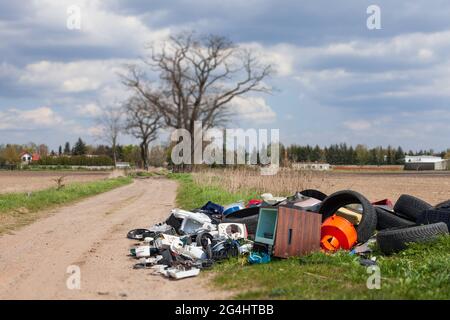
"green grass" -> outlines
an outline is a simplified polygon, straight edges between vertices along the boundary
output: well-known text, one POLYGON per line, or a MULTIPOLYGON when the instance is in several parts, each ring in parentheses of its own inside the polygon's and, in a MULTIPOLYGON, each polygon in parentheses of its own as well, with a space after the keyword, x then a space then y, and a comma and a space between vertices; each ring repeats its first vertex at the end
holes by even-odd
POLYGON ((0 233, 33 222, 38 216, 39 211, 52 208, 59 205, 68 204, 81 199, 108 191, 118 187, 123 186, 132 182, 132 178, 128 177, 121 177, 112 179, 102 180, 84 183, 74 183, 66 186, 59 190, 56 187, 33 192, 29 195, 26 193, 12 193, 0 195, 0 233))
POLYGON ((203 186, 196 184, 193 180, 191 175, 187 173, 175 173, 167 175, 168 177, 177 180, 180 184, 180 185, 177 191, 177 206, 187 210, 200 207, 209 201, 212 201, 219 204, 224 205, 242 200, 246 201, 250 199, 259 197, 257 192, 250 190, 244 192, 234 193, 230 193, 225 191, 219 187, 215 186, 203 186))
MULTIPOLYGON (((330 255, 319 252, 301 258, 275 259, 268 264, 256 265, 248 265, 245 257, 230 260, 215 266, 212 271, 214 285, 225 290, 236 292, 235 298, 242 299, 450 299, 450 236, 446 236, 433 243, 425 244, 413 244, 406 250, 395 255, 387 257, 376 251, 372 254, 376 256, 381 276, 381 289, 368 289, 366 285, 369 275, 367 268, 360 265, 358 257, 343 251, 330 255)), ((188 210, 197 207, 210 200, 223 205, 237 200, 246 200, 258 195, 251 191, 232 194, 220 188, 196 185, 189 174, 175 174, 169 176, 180 182, 177 199, 177 205, 188 210)))

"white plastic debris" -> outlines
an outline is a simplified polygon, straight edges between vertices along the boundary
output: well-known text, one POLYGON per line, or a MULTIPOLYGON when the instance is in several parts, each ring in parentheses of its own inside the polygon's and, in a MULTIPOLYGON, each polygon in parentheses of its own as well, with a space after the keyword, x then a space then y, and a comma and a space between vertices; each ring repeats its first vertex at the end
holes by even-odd
POLYGON ((177 218, 183 220, 181 226, 179 230, 186 234, 191 234, 195 232, 200 229, 204 229, 212 231, 212 230, 216 230, 216 226, 211 223, 210 217, 203 213, 199 212, 192 212, 180 209, 174 209, 170 212, 177 218))
POLYGON ((163 256, 161 255, 157 255, 157 256, 146 258, 144 258, 140 259, 140 262, 144 264, 156 265, 159 261, 163 259, 163 256))
POLYGON ((173 242, 174 243, 182 243, 180 237, 172 235, 162 234, 161 234, 159 239, 156 239, 154 242, 155 247, 158 249, 169 249, 173 242))
POLYGON ((170 246, 170 250, 175 253, 194 260, 203 259, 207 259, 207 255, 203 249, 204 248, 194 245, 195 244, 189 245, 185 245, 184 246, 182 242, 175 242, 170 246))
POLYGON ((248 244, 241 245, 239 248, 239 252, 241 255, 244 254, 251 252, 252 248, 253 248, 253 244, 251 243, 246 243, 248 244))
POLYGON ((285 197, 275 197, 270 193, 265 193, 261 195, 261 197, 263 200, 265 202, 269 204, 273 205, 277 203, 285 200, 287 198, 285 197))
POLYGON ((246 224, 236 223, 222 223, 218 225, 218 233, 220 237, 224 237, 229 238, 234 240, 241 239, 246 239, 247 237, 247 229, 245 225, 246 224))
POLYGON ((147 245, 142 245, 144 246, 137 246, 133 249, 135 249, 135 254, 137 258, 151 257, 151 246, 147 245))
POLYGON ((165 270, 170 277, 176 279, 181 279, 189 277, 194 277, 199 275, 200 271, 200 269, 196 268, 191 268, 187 270, 174 268, 170 268, 165 270))

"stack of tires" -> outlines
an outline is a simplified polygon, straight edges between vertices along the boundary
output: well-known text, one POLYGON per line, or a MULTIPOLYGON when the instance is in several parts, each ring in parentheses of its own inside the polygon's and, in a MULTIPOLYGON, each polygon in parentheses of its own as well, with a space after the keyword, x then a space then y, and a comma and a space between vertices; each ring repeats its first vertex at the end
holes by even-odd
POLYGON ((392 211, 382 207, 375 207, 377 215, 377 242, 380 249, 383 253, 388 255, 405 249, 408 243, 432 241, 438 237, 449 233, 450 223, 450 201, 447 201, 434 207, 418 198, 408 195, 401 195, 397 202, 396 202, 392 211))
MULTIPOLYGON (((317 199, 321 201, 319 212, 322 216, 322 222, 333 215, 342 207, 353 204, 359 204, 361 209, 361 219, 358 225, 355 225, 358 243, 365 243, 376 234, 376 239, 381 252, 387 255, 404 250, 408 243, 432 241, 441 235, 448 234, 450 227, 450 200, 433 206, 418 198, 408 195, 401 195, 393 207, 385 205, 373 204, 360 193, 350 190, 344 190, 336 192, 328 196, 317 190, 309 190, 300 191, 300 195, 317 199)), ((232 213, 226 216, 222 222, 245 223, 251 239, 255 235, 258 221, 259 207, 250 207, 232 213)))

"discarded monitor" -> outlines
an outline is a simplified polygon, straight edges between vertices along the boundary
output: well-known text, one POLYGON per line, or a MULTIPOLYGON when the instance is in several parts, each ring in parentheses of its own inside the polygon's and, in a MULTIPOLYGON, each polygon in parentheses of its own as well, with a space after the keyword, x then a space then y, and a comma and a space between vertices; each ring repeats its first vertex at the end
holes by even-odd
POLYGON ((272 247, 274 256, 285 258, 291 256, 297 256, 320 250, 320 241, 322 218, 321 214, 305 211, 298 208, 286 206, 280 206, 276 207, 264 207, 260 208, 257 230, 256 231, 255 241, 272 247))

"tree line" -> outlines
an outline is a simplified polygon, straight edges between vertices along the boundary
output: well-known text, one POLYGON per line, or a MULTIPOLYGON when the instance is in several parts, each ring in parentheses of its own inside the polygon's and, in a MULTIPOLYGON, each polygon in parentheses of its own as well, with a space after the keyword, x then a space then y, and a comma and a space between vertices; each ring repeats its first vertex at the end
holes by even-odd
POLYGON ((440 152, 436 152, 430 148, 430 150, 406 151, 400 146, 396 147, 389 146, 385 147, 380 146, 371 148, 360 144, 355 147, 349 146, 344 142, 339 144, 333 144, 327 147, 313 146, 308 145, 304 146, 298 145, 280 146, 280 153, 281 161, 286 160, 293 162, 322 162, 334 165, 399 165, 403 164, 406 155, 414 156, 415 155, 433 155, 445 158, 450 158, 450 150, 440 152))

